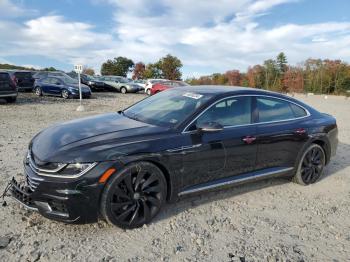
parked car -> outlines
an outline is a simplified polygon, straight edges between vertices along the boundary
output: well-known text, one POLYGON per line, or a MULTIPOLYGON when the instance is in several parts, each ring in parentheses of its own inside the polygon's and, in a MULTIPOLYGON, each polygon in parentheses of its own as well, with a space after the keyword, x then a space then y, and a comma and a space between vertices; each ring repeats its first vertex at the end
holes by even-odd
POLYGON ((8 70, 9 73, 12 79, 15 79, 18 91, 31 91, 33 90, 34 82, 35 81, 32 75, 32 72, 30 71, 18 70, 8 70))
MULTIPOLYGON (((79 92, 78 81, 70 77, 53 77, 49 77, 43 78, 36 81, 34 91, 37 96, 48 95, 58 96, 62 97, 66 99, 71 98, 80 98, 79 92)), ((81 83, 82 95, 83 98, 91 98, 91 91, 89 87, 81 83)))
POLYGON ((170 81, 166 79, 148 79, 146 82, 145 88, 144 90, 146 94, 151 95, 151 88, 152 88, 154 84, 166 81, 170 81))
POLYGON ((5 71, 0 71, 0 98, 4 99, 9 103, 14 103, 16 100, 18 93, 17 89, 16 82, 15 78, 11 78, 11 74, 5 71))
POLYGON ((48 77, 72 77, 65 73, 66 72, 58 71, 38 71, 33 73, 33 78, 36 80, 48 77))
POLYGON ((166 90, 170 88, 177 87, 185 86, 189 86, 190 85, 186 83, 181 81, 176 81, 170 80, 168 81, 164 81, 157 83, 154 84, 151 89, 151 95, 153 95, 159 92, 166 90))
POLYGON ((96 78, 92 76, 84 74, 81 74, 81 83, 82 83, 90 87, 92 90, 97 91, 101 91, 105 89, 105 87, 104 82, 100 81, 96 78))
POLYGON ((146 84, 146 80, 140 79, 136 79, 138 80, 134 80, 134 83, 138 85, 143 89, 141 90, 145 90, 146 84))
POLYGON ((79 223, 96 222, 100 216, 110 223, 125 228, 138 227, 150 222, 162 208, 167 201, 174 201, 184 196, 229 186, 275 177, 292 178, 294 182, 303 185, 315 183, 321 176, 325 166, 336 153, 338 138, 336 119, 330 115, 321 113, 309 106, 291 97, 258 89, 222 86, 190 86, 170 89, 145 99, 123 111, 94 116, 55 125, 42 131, 34 137, 29 144, 27 156, 24 162, 25 184, 21 184, 13 178, 11 184, 12 195, 20 202, 48 218, 69 223, 79 223))
POLYGON ((97 78, 98 80, 103 82, 111 91, 117 91, 123 93, 123 94, 128 93, 134 93, 138 92, 142 90, 140 86, 134 83, 126 78, 118 76, 101 76, 97 78))

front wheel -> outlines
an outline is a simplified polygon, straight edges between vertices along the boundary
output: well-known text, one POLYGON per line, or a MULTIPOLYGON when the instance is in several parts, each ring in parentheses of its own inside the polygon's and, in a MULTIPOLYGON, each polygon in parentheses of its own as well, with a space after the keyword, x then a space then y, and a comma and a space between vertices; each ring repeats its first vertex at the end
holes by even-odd
POLYGON ((122 94, 126 94, 127 93, 127 89, 124 87, 123 86, 120 90, 120 91, 122 94))
POLYGON ((69 94, 68 90, 64 89, 65 90, 62 90, 61 94, 62 98, 67 99, 69 98, 69 94))
POLYGON ((151 89, 147 89, 146 92, 146 93, 149 97, 151 94, 151 89))
POLYGON ((322 175, 324 170, 325 162, 325 153, 322 147, 316 144, 311 144, 305 151, 299 163, 297 171, 293 179, 293 181, 299 184, 304 185, 308 185, 316 182, 322 175))
POLYGON ((128 165, 120 174, 115 175, 107 184, 102 195, 101 202, 101 212, 104 218, 110 223, 123 228, 136 228, 148 223, 156 216, 166 201, 167 187, 166 181, 162 172, 157 166, 147 162, 139 162, 128 165))
POLYGON ((35 87, 34 91, 37 96, 42 96, 42 91, 41 87, 37 86, 38 87, 35 87))

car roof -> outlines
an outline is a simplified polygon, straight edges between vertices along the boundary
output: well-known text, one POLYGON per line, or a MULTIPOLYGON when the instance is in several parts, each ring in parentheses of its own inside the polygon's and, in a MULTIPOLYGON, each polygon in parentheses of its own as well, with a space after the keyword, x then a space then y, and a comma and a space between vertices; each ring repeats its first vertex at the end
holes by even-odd
POLYGON ((269 96, 283 99, 300 105, 306 108, 311 112, 318 112, 314 108, 292 97, 279 93, 271 91, 256 88, 236 86, 232 86, 210 85, 201 85, 197 86, 189 86, 175 87, 170 90, 178 90, 192 92, 196 92, 200 94, 210 94, 214 97, 224 97, 232 95, 254 95, 269 96))
POLYGON ((200 85, 196 86, 190 86, 176 87, 176 89, 183 90, 194 91, 199 93, 212 94, 216 94, 221 95, 219 94, 241 93, 245 93, 245 92, 250 94, 253 93, 268 93, 268 94, 272 93, 272 92, 255 88, 248 87, 232 86, 211 85, 200 85))

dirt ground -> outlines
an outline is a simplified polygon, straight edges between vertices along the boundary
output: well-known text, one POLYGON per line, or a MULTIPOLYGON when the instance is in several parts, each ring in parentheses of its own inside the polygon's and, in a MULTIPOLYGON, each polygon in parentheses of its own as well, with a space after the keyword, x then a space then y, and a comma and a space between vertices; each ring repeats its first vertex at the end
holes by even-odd
MULTIPOLYGON (((304 187, 282 179, 275 179, 237 187, 226 190, 188 198, 166 206, 151 224, 138 229, 126 231, 109 225, 102 221, 98 223, 85 225, 68 225, 48 220, 19 206, 14 200, 7 198, 8 207, 0 207, 0 261, 350 261, 350 100, 343 97, 300 96, 298 98, 320 110, 334 115, 338 122, 340 140, 337 155, 327 167, 324 177, 316 184, 304 187)), ((94 94, 94 99, 84 100, 86 112, 76 112, 78 101, 47 97, 38 98, 29 93, 21 93, 16 104, 0 103, 0 192, 4 189, 5 185, 12 176, 20 177, 22 172, 22 160, 29 141, 38 131, 55 123, 84 116, 119 110, 143 98, 143 94, 118 94, 104 93, 94 94)))

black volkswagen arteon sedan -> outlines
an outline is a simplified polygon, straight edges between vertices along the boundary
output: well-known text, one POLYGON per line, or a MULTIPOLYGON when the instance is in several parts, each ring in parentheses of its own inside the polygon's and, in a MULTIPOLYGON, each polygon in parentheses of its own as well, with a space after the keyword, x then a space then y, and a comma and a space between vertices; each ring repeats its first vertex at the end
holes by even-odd
POLYGON ((29 208, 37 211, 48 218, 71 223, 85 223, 97 221, 100 217, 115 225, 125 228, 139 227, 151 221, 167 201, 173 201, 183 196, 232 185, 236 185, 272 177, 288 177, 302 185, 312 184, 319 179, 325 166, 336 152, 338 142, 336 121, 334 117, 317 111, 311 107, 295 99, 279 94, 251 88, 208 86, 195 87, 191 86, 171 89, 145 99, 122 111, 80 119, 53 126, 40 132, 31 141, 24 161, 25 177, 24 182, 11 181, 11 191, 14 198, 29 208))

